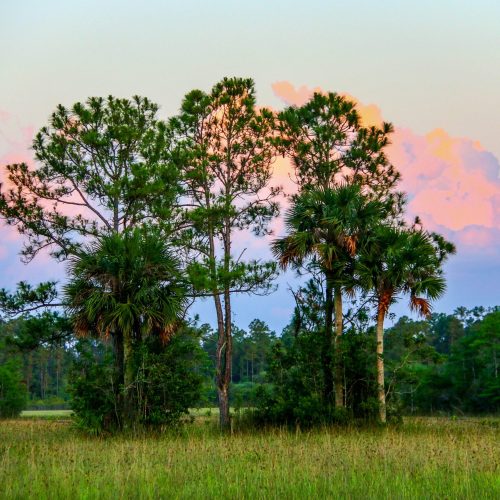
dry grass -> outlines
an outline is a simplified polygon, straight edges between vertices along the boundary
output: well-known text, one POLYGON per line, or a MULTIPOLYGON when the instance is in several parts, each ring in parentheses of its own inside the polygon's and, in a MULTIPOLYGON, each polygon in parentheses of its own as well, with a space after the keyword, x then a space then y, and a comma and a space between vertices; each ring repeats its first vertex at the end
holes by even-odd
POLYGON ((70 422, 50 420, 13 420, 0 422, 0 498, 191 498, 399 498, 500 498, 500 419, 426 419, 411 419, 399 428, 375 429, 326 429, 309 432, 267 431, 220 436, 210 421, 188 426, 180 433, 141 437, 88 438, 72 430, 70 422))

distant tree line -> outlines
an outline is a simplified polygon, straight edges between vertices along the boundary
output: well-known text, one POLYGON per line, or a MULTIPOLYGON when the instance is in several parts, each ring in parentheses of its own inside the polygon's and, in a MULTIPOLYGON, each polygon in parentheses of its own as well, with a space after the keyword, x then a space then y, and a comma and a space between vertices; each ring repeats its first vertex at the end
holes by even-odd
MULTIPOLYGON (((432 313, 428 320, 416 320, 403 316, 386 331, 386 372, 390 413, 395 415, 460 414, 494 413, 500 410, 500 384, 498 374, 500 350, 500 308, 457 308, 453 314, 432 313)), ((262 320, 251 321, 247 332, 233 324, 234 342, 232 393, 232 405, 241 408, 252 408, 265 413, 270 391, 295 390, 290 417, 294 422, 309 423, 319 416, 309 405, 312 399, 321 400, 317 379, 321 378, 321 367, 317 359, 319 336, 303 324, 298 332, 295 318, 278 336, 262 320), (287 380, 289 384, 297 376, 293 386, 287 388, 287 380)), ((28 332, 34 326, 21 319, 3 323, 0 328, 1 334, 3 376, 16 381, 15 394, 21 408, 38 409, 69 409, 71 405, 70 387, 75 373, 86 361, 82 356, 92 347, 88 340, 75 338, 60 344, 33 345, 28 332)), ((377 403, 375 398, 376 378, 374 356, 375 333, 373 327, 364 330, 350 329, 346 334, 350 362, 346 366, 344 386, 348 406, 359 416, 373 416, 377 403)), ((213 384, 216 364, 215 355, 217 335, 209 324, 193 325, 195 344, 188 348, 199 352, 195 362, 189 365, 189 369, 200 375, 201 382, 190 404, 197 407, 211 407, 217 405, 217 396, 213 384)), ((311 319, 315 314, 311 311, 301 311, 311 319)), ((93 349, 103 349, 104 345, 95 344, 93 349)))
MULTIPOLYGON (((15 291, 0 290, 0 305, 8 332, 3 352, 19 360, 31 396, 69 398, 81 425, 100 431, 174 424, 203 398, 218 403, 221 429, 231 428, 230 405, 251 400, 255 419, 279 423, 329 423, 361 416, 385 423, 396 402, 395 374, 408 373, 407 388, 414 403, 423 386, 410 385, 410 366, 415 366, 419 336, 409 338, 393 360, 387 351, 393 333, 384 331, 392 304, 405 297, 411 309, 428 319, 433 303, 446 289, 442 265, 456 249, 440 235, 426 230, 418 218, 409 223, 405 217, 405 194, 398 190, 399 172, 386 155, 392 124, 364 128, 354 102, 335 93, 315 93, 305 105, 277 112, 257 106, 253 80, 225 77, 208 92, 193 90, 184 97, 178 114, 166 121, 158 118, 158 106, 146 98, 119 99, 94 97, 68 108, 59 106, 33 140, 35 164, 5 165, 7 181, 0 192, 0 217, 22 234, 25 244, 20 257, 27 263, 44 251, 68 266, 65 283, 19 284, 15 291), (245 333, 232 323, 234 294, 270 294, 280 269, 290 269, 310 280, 293 292, 296 305, 291 323, 280 337, 256 319, 245 333), (239 232, 270 235, 269 223, 280 214, 279 199, 288 194, 284 235, 276 235, 271 244, 273 260, 246 259, 245 251, 234 251, 239 232), (273 184, 273 163, 279 155, 289 158, 296 189, 292 194, 273 184), (195 300, 211 299, 216 320, 214 330, 189 318, 189 309, 195 300), (254 393, 230 390, 239 384, 256 385, 254 393)), ((464 366, 471 366, 474 384, 483 383, 480 361, 468 365, 464 357, 461 374, 465 388, 470 374, 464 366)), ((495 387, 488 385, 491 397, 478 388, 476 398, 496 402, 495 387)), ((432 376, 423 361, 419 380, 432 376)), ((427 346, 450 359, 454 352, 443 353, 431 343, 427 346)), ((436 370, 445 379, 452 372, 436 370)), ((451 406, 460 394, 450 394, 451 406)))

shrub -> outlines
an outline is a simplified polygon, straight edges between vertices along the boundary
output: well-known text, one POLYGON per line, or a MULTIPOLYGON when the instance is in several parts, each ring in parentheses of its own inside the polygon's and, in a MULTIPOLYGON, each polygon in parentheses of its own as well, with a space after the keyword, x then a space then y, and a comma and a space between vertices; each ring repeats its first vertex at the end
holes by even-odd
POLYGON ((189 413, 189 409, 200 402, 203 382, 203 369, 206 355, 200 348, 198 340, 191 331, 183 330, 172 337, 166 346, 160 340, 150 337, 134 347, 135 380, 125 396, 124 387, 116 387, 114 380, 113 353, 107 345, 98 341, 79 341, 76 358, 69 377, 71 404, 78 427, 93 433, 112 432, 124 427, 130 428, 175 426, 189 413), (133 421, 121 422, 119 417, 122 413, 118 411, 126 396, 129 405, 133 406, 133 413, 126 416, 133 421))
POLYGON ((116 430, 120 425, 117 416, 116 408, 119 403, 119 388, 114 386, 113 356, 110 348, 99 341, 81 340, 76 345, 77 354, 69 375, 69 391, 71 398, 71 406, 77 426, 94 434, 98 434, 104 431, 116 430))
POLYGON ((22 378, 22 374, 20 366, 16 359, 12 358, 5 361, 0 367, 0 418, 10 418, 18 416, 25 407, 27 400, 27 390, 22 378))
POLYGON ((139 423, 145 427, 158 426, 175 426, 180 422, 182 417, 188 415, 189 409, 197 405, 201 399, 203 380, 202 371, 206 356, 200 347, 196 337, 186 330, 175 335, 165 347, 159 339, 151 338, 146 340, 136 352, 137 370, 137 378, 136 385, 139 423))

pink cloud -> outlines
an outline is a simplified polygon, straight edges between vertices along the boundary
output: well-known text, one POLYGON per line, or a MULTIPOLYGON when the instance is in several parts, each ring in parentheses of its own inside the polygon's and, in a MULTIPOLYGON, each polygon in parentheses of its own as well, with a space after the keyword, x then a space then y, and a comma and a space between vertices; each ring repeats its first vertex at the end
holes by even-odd
POLYGON ((272 88, 276 96, 283 100, 288 105, 300 106, 306 103, 315 92, 322 92, 321 88, 317 87, 313 89, 303 85, 303 86, 296 88, 290 83, 286 81, 272 83, 272 88))
MULTIPOLYGON (((492 153, 484 150, 478 141, 450 136, 445 130, 437 129, 425 135, 419 135, 411 130, 396 126, 388 153, 392 162, 402 173, 401 187, 408 193, 408 214, 410 218, 419 215, 428 229, 442 231, 459 245, 468 248, 484 248, 490 245, 500 245, 500 162, 492 153)), ((274 93, 287 104, 301 105, 307 101, 314 92, 322 92, 319 88, 310 89, 305 86, 296 88, 288 82, 278 82, 273 85, 274 93)), ((383 120, 381 110, 375 104, 365 105, 348 94, 341 94, 356 101, 364 125, 379 125, 383 120)), ((283 167, 278 170, 278 175, 285 177, 285 172, 283 167)))
POLYGON ((495 239, 499 240, 498 235, 494 235, 495 231, 491 231, 483 227, 479 226, 469 226, 458 233, 458 237, 461 244, 474 247, 476 246, 485 247, 495 244, 495 239))
MULTIPOLYGON (((303 86, 296 88, 290 83, 286 81, 282 81, 272 84, 272 88, 276 96, 283 100, 288 105, 300 106, 304 104, 311 98, 314 93, 320 93, 324 91, 319 87, 311 88, 303 86)), ((347 93, 339 92, 339 94, 357 103, 357 108, 364 126, 380 126, 383 121, 380 108, 374 104, 365 105, 353 96, 347 93)))
POLYGON ((424 136, 418 135, 407 129, 396 128, 389 154, 392 162, 401 170, 403 176, 402 187, 409 195, 409 210, 412 215, 419 214, 427 225, 432 228, 443 226, 453 231, 461 231, 470 226, 479 226, 489 229, 500 228, 500 179, 498 175, 500 164, 493 154, 483 150, 479 143, 469 139, 452 137, 442 129, 435 130, 424 136))

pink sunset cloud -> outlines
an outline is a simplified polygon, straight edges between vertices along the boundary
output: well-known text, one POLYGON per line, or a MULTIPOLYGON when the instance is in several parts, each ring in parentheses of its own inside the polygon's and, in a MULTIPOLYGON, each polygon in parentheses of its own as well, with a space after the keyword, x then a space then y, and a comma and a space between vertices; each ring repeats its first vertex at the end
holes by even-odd
MULTIPOLYGON (((322 88, 316 87, 311 89, 306 86, 296 88, 290 83, 286 81, 281 81, 272 84, 272 88, 276 96, 283 100, 288 105, 300 106, 306 103, 312 96, 316 92, 321 94, 322 88)), ((364 126, 380 126, 383 121, 380 108, 374 104, 363 104, 350 94, 342 92, 337 92, 341 95, 358 103, 357 108, 364 126)))
MULTIPOLYGON (((408 193, 408 215, 412 218, 418 214, 428 229, 442 231, 462 248, 469 250, 500 246, 500 162, 492 153, 484 150, 478 141, 450 136, 445 130, 437 129, 425 135, 419 135, 409 129, 396 126, 388 153, 392 162, 402 173, 401 187, 408 193)), ((274 93, 289 105, 302 105, 320 88, 310 89, 304 86, 296 88, 288 82, 278 82, 273 85, 274 93)), ((375 104, 365 105, 348 94, 340 93, 356 101, 363 124, 367 126, 380 124, 383 120, 381 111, 375 104)), ((286 174, 282 166, 276 173, 280 176, 286 174)))
MULTIPOLYGON (((31 157, 29 149, 33 138, 34 131, 33 127, 22 126, 9 112, 0 110, 0 167, 14 163, 31 163, 31 157)), ((8 245, 19 241, 20 237, 17 231, 14 227, 6 226, 0 226, 0 260, 5 259, 10 253, 8 245)), ((6 177, 4 168, 0 168, 0 183, 3 184, 2 189, 8 189, 9 185, 9 181, 6 177)))
POLYGON ((500 229, 500 164, 493 154, 484 150, 477 141, 464 138, 454 138, 440 128, 424 136, 420 136, 407 129, 396 129, 390 151, 391 160, 399 167, 403 175, 402 187, 409 193, 409 210, 414 214, 418 213, 429 226, 442 226, 454 231, 461 231, 470 226, 480 226, 487 229, 500 229))

